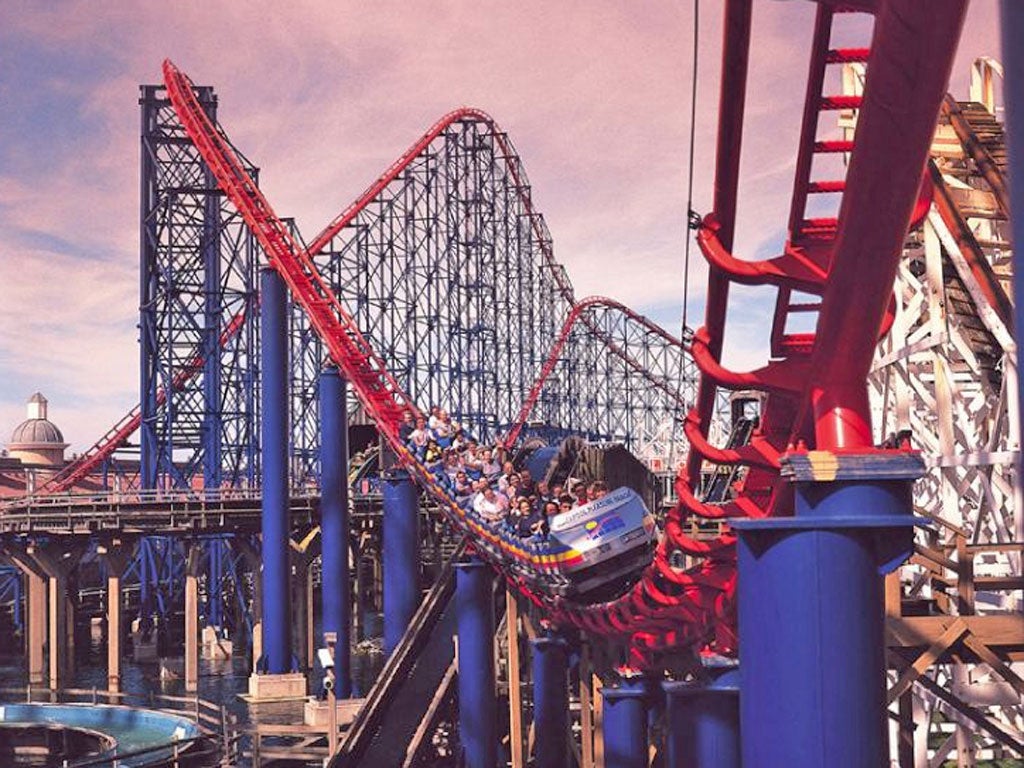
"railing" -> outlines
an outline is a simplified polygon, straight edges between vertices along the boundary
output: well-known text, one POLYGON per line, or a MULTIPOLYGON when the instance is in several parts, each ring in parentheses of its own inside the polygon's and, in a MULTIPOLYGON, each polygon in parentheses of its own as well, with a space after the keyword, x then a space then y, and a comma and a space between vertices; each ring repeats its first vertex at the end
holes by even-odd
MULTIPOLYGON (((260 488, 231 488, 185 489, 166 489, 112 491, 85 493, 67 493, 20 497, 0 502, 0 509, 36 507, 65 507, 71 505, 102 505, 176 503, 180 502, 210 504, 234 501, 259 501, 263 495, 260 488)), ((313 488, 290 491, 291 499, 319 498, 319 489, 313 488)))
POLYGON ((239 761, 241 735, 239 731, 237 717, 222 706, 195 696, 180 696, 154 693, 140 694, 110 691, 103 689, 53 689, 30 685, 20 687, 0 688, 0 703, 99 704, 158 711, 186 718, 194 722, 202 732, 200 736, 176 740, 129 752, 121 752, 115 755, 63 762, 67 768, 83 768, 97 766, 115 766, 123 759, 171 750, 171 756, 163 762, 177 767, 180 759, 194 760, 199 757, 219 757, 221 767, 236 766, 239 761))

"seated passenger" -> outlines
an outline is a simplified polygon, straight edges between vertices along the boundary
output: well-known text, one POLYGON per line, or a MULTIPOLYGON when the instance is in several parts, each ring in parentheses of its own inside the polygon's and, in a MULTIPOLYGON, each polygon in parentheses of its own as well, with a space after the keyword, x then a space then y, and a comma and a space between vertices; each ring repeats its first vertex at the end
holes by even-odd
POLYGON ((411 410, 407 409, 402 412, 402 420, 399 426, 399 437, 403 443, 408 443, 411 435, 416 427, 413 414, 411 410))
POLYGON ((498 480, 498 485, 500 489, 504 489, 508 487, 510 477, 516 473, 512 462, 506 461, 502 466, 502 470, 498 480))
POLYGON ((535 493, 541 505, 554 498, 551 494, 547 483, 543 481, 536 482, 536 488, 535 493))
POLYGON ((416 418, 416 427, 410 434, 408 445, 418 460, 422 461, 425 455, 431 436, 426 424, 426 420, 422 417, 416 418))
POLYGON ((536 489, 534 480, 532 479, 530 471, 524 466, 519 473, 519 477, 521 492, 525 495, 532 495, 536 494, 536 489))
POLYGON ((456 498, 469 498, 474 492, 472 484, 467 475, 464 471, 458 471, 456 474, 453 487, 456 498))
POLYGON ((469 447, 463 452, 463 463, 468 474, 475 479, 479 479, 483 477, 482 466, 475 448, 469 447))
POLYGON ((587 486, 581 481, 573 489, 572 493, 575 497, 574 506, 582 506, 588 502, 587 486))
POLYGON ((485 449, 480 452, 479 457, 480 467, 483 474, 490 481, 496 480, 501 472, 501 467, 493 457, 491 449, 485 449))
POLYGON ((591 483, 587 490, 587 497, 588 501, 593 501, 601 498, 607 495, 608 491, 608 486, 604 481, 598 480, 591 483))
POLYGON ((440 407, 437 405, 431 405, 429 411, 429 418, 426 425, 433 431, 436 427, 440 418, 440 407))
POLYGON ((559 503, 554 500, 548 500, 543 505, 541 515, 541 520, 534 526, 533 531, 534 535, 545 536, 549 533, 549 524, 551 519, 559 513, 559 503))
POLYGON ((462 428, 454 424, 452 432, 452 443, 451 445, 452 449, 461 452, 465 447, 466 437, 462 428))
POLYGON ((427 464, 436 464, 440 466, 443 456, 443 451, 442 449, 435 440, 431 440, 428 444, 424 459, 427 464))
POLYGON ((463 467, 458 453, 449 449, 445 453, 443 461, 443 467, 446 474, 453 480, 457 476, 459 472, 463 471, 463 467))
POLYGON ((510 511, 508 522, 516 535, 521 538, 529 538, 532 534, 532 526, 540 519, 534 508, 526 497, 519 496, 515 500, 514 505, 510 511))
POLYGON ((493 487, 487 484, 475 498, 473 504, 474 511, 488 524, 497 525, 505 519, 507 510, 507 505, 503 503, 493 487))
POLYGON ((450 420, 446 411, 439 409, 436 422, 431 425, 432 431, 439 445, 443 448, 448 448, 452 445, 453 432, 450 420))
POLYGON ((513 473, 506 478, 506 482, 503 489, 499 479, 499 486, 509 498, 517 498, 520 496, 524 495, 520 485, 520 479, 518 473, 513 473))
POLYGON ((571 511, 574 507, 575 499, 571 494, 563 494, 558 499, 558 514, 560 514, 571 511))

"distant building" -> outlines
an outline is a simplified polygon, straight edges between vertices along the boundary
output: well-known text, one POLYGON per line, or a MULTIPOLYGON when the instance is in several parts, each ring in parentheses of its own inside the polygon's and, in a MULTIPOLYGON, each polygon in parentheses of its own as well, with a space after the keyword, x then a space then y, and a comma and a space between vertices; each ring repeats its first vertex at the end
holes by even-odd
POLYGON ((53 467, 58 468, 64 466, 64 453, 69 444, 65 442, 61 430, 47 418, 48 401, 39 391, 28 400, 27 413, 28 418, 15 428, 8 443, 8 453, 10 457, 20 460, 23 464, 41 467, 53 467))

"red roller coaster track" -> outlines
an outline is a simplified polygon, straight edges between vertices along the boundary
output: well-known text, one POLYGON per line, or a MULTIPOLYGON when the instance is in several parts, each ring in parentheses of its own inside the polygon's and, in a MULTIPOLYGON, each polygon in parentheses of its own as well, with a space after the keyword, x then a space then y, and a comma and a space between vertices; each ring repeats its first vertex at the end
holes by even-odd
MULTIPOLYGON (((727 0, 714 205, 697 238, 710 266, 705 326, 694 335, 693 355, 702 372, 698 401, 683 427, 691 445, 690 458, 676 482, 681 504, 668 515, 665 537, 643 579, 621 598, 603 605, 580 605, 523 591, 546 606, 555 621, 631 641, 636 663, 650 663, 654 651, 713 642, 722 653, 736 648, 731 618, 735 578, 733 535, 697 541, 684 534, 685 521, 691 514, 709 518, 790 514, 791 498, 777 477, 780 454, 794 446, 831 450, 870 448, 871 436, 864 381, 878 335, 888 330, 890 293, 902 241, 916 205, 922 211, 921 177, 966 5, 958 0, 820 2, 811 43, 810 64, 787 242, 782 256, 762 262, 745 262, 732 256, 751 21, 751 0, 727 0), (771 338, 771 362, 761 369, 740 375, 719 365, 730 282, 774 287, 778 291, 771 338), (760 428, 747 447, 725 450, 708 444, 706 433, 718 387, 759 389, 767 392, 760 428), (703 504, 692 493, 704 461, 750 466, 736 499, 724 505, 703 504), (834 15, 852 11, 877 14, 872 48, 831 48, 834 15), (864 98, 824 94, 827 67, 852 60, 869 62, 864 98), (855 141, 818 140, 818 119, 823 110, 859 109, 855 141), (848 152, 851 162, 845 179, 812 179, 815 158, 848 152), (807 218, 809 196, 841 194, 841 205, 835 218, 807 218), (786 333, 786 321, 796 312, 818 312, 816 333, 786 333), (675 552, 699 557, 698 565, 685 570, 675 567, 675 552), (821 296, 814 305, 791 301, 794 291, 821 296)), ((312 258, 430 142, 457 119, 493 120, 477 110, 456 110, 440 120, 304 250, 294 240, 244 170, 236 154, 199 107, 188 78, 167 61, 163 68, 170 97, 181 122, 221 186, 238 208, 365 407, 403 460, 453 519, 481 539, 488 537, 440 489, 397 439, 398 415, 411 403, 317 271, 312 258)), ((629 318, 655 328, 623 306, 599 297, 576 303, 567 280, 558 285, 572 308, 553 351, 519 416, 526 419, 574 323, 581 322, 600 335, 588 312, 598 306, 622 311, 629 318)), ((79 462, 46 486, 48 490, 70 487, 122 444, 139 425, 137 409, 124 418, 79 462)), ((174 386, 184 386, 204 364, 200 356, 178 374, 174 386)), ((638 363, 608 340, 611 351, 639 371, 638 363)), ((223 345, 241 322, 235 317, 220 337, 223 345)), ((670 386, 649 376, 653 386, 670 386)))
MULTIPOLYGON (((554 620, 591 632, 630 640, 637 663, 650 662, 653 651, 714 641, 723 653, 736 647, 731 617, 736 575, 731 533, 709 541, 694 541, 683 532, 689 514, 705 516, 789 514, 792 504, 776 473, 780 454, 798 442, 822 450, 871 449, 871 433, 865 379, 879 334, 884 331, 897 261, 918 197, 927 154, 966 7, 958 0, 818 3, 787 245, 782 257, 736 269, 732 257, 746 74, 750 42, 751 0, 729 0, 726 5, 724 60, 713 217, 706 219, 699 241, 711 265, 705 327, 695 334, 692 352, 703 373, 697 405, 685 424, 692 444, 690 458, 677 483, 681 504, 668 517, 666 534, 642 580, 623 597, 602 605, 580 605, 540 595, 529 596, 546 604, 554 620), (747 375, 734 373, 719 365, 730 281, 777 287, 771 363, 747 375), (709 446, 704 436, 717 389, 754 387, 767 392, 760 430, 748 448, 728 451, 709 446), (736 499, 721 508, 699 502, 691 492, 704 460, 751 465, 736 499), (830 44, 834 14, 852 10, 878 14, 871 48, 833 49, 830 44), (827 66, 855 59, 869 62, 863 99, 823 94, 827 66), (816 137, 820 112, 840 108, 860 109, 854 142, 822 142, 816 137), (838 152, 851 154, 845 180, 812 180, 814 157, 838 152), (835 218, 806 218, 808 196, 839 193, 843 197, 835 218), (786 322, 793 312, 818 311, 816 333, 787 334, 786 322), (819 294, 821 302, 809 307, 790 301, 794 290, 819 294), (704 558, 686 571, 675 567, 675 551, 704 558)), ((317 271, 310 254, 327 243, 359 207, 355 204, 321 234, 308 252, 297 244, 244 170, 236 154, 198 106, 189 79, 168 61, 163 68, 170 97, 180 120, 223 189, 238 208, 361 400, 393 448, 454 519, 482 539, 487 534, 471 524, 398 440, 397 425, 401 410, 411 404, 317 271)), ((408 161, 404 155, 361 199, 370 197, 408 161)), ((586 316, 586 307, 578 304, 566 325, 586 316)), ((544 382, 536 383, 524 413, 544 382)), ((432 140, 429 131, 417 146, 432 140)))

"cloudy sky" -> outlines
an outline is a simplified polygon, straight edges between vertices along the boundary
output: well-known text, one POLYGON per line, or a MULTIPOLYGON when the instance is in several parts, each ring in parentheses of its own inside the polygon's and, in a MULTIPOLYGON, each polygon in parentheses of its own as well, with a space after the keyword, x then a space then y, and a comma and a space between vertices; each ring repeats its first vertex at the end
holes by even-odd
MULTIPOLYGON (((678 332, 681 305, 692 40, 693 0, 471 2, 467 0, 359 3, 318 0, 258 4, 246 1, 131 3, 115 0, 67 0, 52 3, 6 0, 0 5, 0 444, 23 415, 25 399, 37 389, 49 396, 51 416, 80 451, 137 402, 139 84, 159 82, 161 59, 169 56, 198 83, 214 85, 220 97, 220 118, 235 143, 261 168, 261 184, 277 211, 294 215, 304 233, 312 235, 354 198, 440 115, 461 104, 487 110, 513 138, 529 174, 537 203, 580 295, 600 293, 622 300, 678 332)), ((750 258, 775 254, 783 239, 813 12, 812 3, 757 1, 736 253, 750 258)), ((700 22, 695 208, 704 213, 710 204, 721 34, 720 3, 705 1, 700 22)), ((761 360, 769 295, 735 294, 726 358, 745 366, 761 360)), ((997 2, 974 0, 959 53, 951 89, 966 97, 969 64, 977 55, 998 55, 997 2)), ((694 252, 690 296, 690 324, 700 321, 705 273, 694 252)), ((866 45, 864 26, 851 17, 840 30, 846 44, 866 45)))

